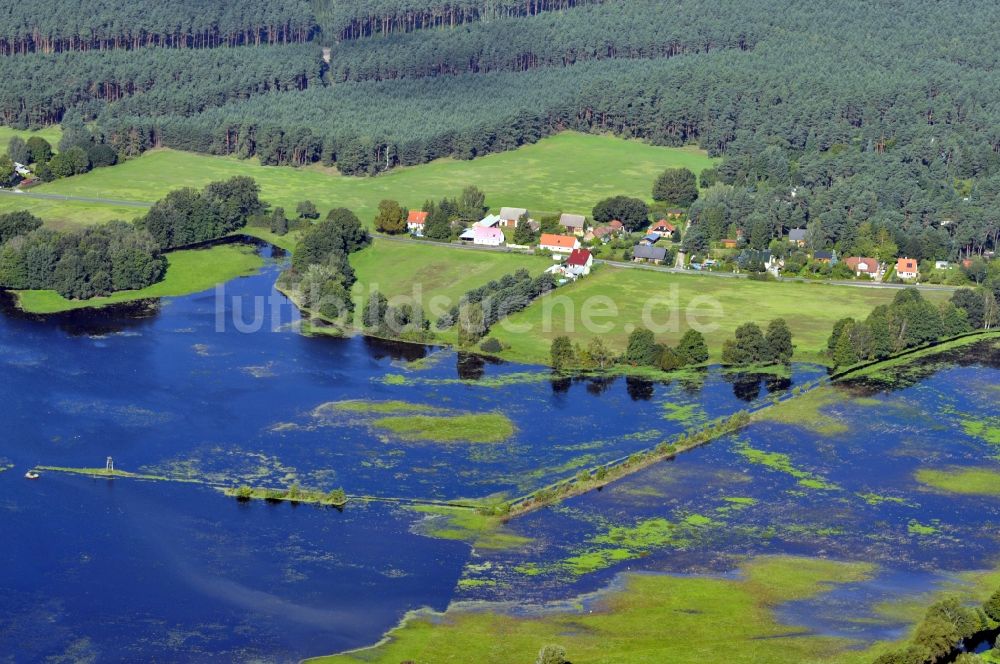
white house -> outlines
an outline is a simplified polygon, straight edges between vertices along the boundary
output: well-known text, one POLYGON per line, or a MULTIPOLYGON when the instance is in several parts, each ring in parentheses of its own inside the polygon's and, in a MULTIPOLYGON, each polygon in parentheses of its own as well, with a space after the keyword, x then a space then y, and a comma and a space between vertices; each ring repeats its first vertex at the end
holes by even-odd
POLYGON ((538 249, 551 251, 557 253, 569 254, 575 250, 580 248, 580 243, 578 238, 571 236, 551 234, 546 233, 541 235, 538 249))
POLYGON ((575 249, 570 255, 566 262, 566 267, 569 272, 577 277, 589 275, 594 261, 593 256, 587 249, 575 249))
POLYGON ((949 261, 937 260, 939 261, 935 261, 935 269, 937 270, 950 269, 951 267, 949 261))
POLYGON ((410 210, 407 220, 407 229, 413 234, 422 237, 428 214, 427 212, 415 210, 410 210))
POLYGON ((17 162, 14 162, 14 167, 17 174, 24 178, 27 178, 31 176, 31 172, 29 168, 25 165, 17 162))
POLYGON ((473 242, 477 245, 498 247, 504 243, 504 235, 502 230, 498 228, 476 225, 473 229, 473 242))
POLYGON ((899 278, 905 280, 919 279, 919 270, 917 260, 905 257, 897 259, 896 273, 899 278))

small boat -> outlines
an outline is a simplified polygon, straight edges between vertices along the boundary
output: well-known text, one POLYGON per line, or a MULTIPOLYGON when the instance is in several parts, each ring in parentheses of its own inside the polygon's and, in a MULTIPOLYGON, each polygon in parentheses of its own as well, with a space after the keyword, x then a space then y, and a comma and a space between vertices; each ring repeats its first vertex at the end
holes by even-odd
POLYGON ((36 480, 40 478, 40 474, 38 472, 34 471, 29 471, 25 474, 25 478, 29 479, 30 480, 36 480))

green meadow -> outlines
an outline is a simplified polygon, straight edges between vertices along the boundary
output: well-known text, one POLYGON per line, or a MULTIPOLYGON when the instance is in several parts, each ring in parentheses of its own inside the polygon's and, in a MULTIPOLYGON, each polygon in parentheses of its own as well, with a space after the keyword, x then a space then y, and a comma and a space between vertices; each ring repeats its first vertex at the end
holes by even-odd
POLYGON ((377 238, 371 246, 352 255, 350 261, 356 272, 362 301, 366 301, 371 292, 376 289, 389 298, 400 296, 414 296, 429 306, 431 297, 442 297, 442 301, 447 301, 446 310, 466 292, 522 268, 528 269, 533 274, 540 274, 553 263, 549 258, 523 254, 453 249, 433 243, 407 243, 377 238))
POLYGON ((966 495, 975 495, 1000 497, 1000 470, 989 468, 964 468, 932 469, 928 468, 919 470, 916 475, 916 479, 922 484, 942 492, 966 495))
MULTIPOLYGON (((210 182, 240 175, 252 176, 260 185, 265 199, 292 212, 299 201, 311 199, 323 214, 333 207, 348 207, 370 224, 380 200, 390 197, 411 208, 419 208, 426 200, 458 195, 464 186, 477 185, 486 193, 489 206, 522 206, 534 211, 563 211, 589 214, 597 200, 623 193, 649 200, 654 179, 664 168, 684 166, 698 173, 716 162, 697 148, 667 148, 612 137, 566 132, 514 151, 489 155, 470 161, 444 159, 423 165, 396 169, 374 178, 340 176, 335 169, 313 166, 300 168, 260 166, 259 162, 158 149, 119 165, 36 187, 37 192, 81 197, 153 202, 171 190, 182 186, 201 187, 210 182)), ((42 201, 0 199, 0 211, 25 208, 52 223, 90 223, 117 218, 131 219, 141 213, 132 208, 123 218, 122 210, 42 201)))
POLYGON ((6 153, 10 141, 13 137, 18 136, 25 140, 25 141, 34 136, 42 137, 49 142, 54 149, 58 149, 58 143, 62 135, 62 129, 58 126, 51 126, 38 130, 19 130, 6 126, 0 126, 0 152, 6 153))
POLYGON ((470 610, 453 608, 442 614, 415 613, 373 648, 308 661, 325 664, 413 662, 507 664, 511 662, 532 662, 543 645, 558 644, 566 649, 567 658, 575 664, 668 662, 679 664, 721 661, 766 664, 790 662, 868 663, 874 658, 871 651, 853 649, 854 643, 846 639, 818 636, 806 629, 780 623, 773 609, 784 603, 823 595, 836 585, 868 579, 874 570, 866 563, 843 563, 807 558, 758 558, 744 564, 738 578, 680 577, 660 575, 629 575, 624 589, 604 596, 583 611, 560 610, 532 616, 512 616, 480 606, 470 610))
POLYGON ((166 276, 159 282, 141 290, 121 291, 106 297, 93 298, 89 300, 69 300, 51 290, 16 291, 19 307, 29 313, 48 314, 88 307, 99 307, 124 302, 152 298, 184 295, 211 289, 216 285, 244 275, 252 274, 263 265, 263 261, 252 248, 239 245, 218 245, 210 248, 178 251, 167 254, 168 266, 166 276))
MULTIPOLYGON (((593 338, 600 337, 615 352, 624 352, 631 327, 644 325, 644 308, 650 304, 648 320, 668 330, 656 333, 658 340, 674 345, 693 322, 710 327, 705 336, 713 360, 719 360, 723 343, 743 322, 754 321, 764 327, 773 318, 784 318, 792 331, 796 360, 824 361, 822 356, 834 323, 844 317, 864 318, 876 305, 889 303, 896 293, 889 289, 869 289, 813 283, 786 282, 776 283, 600 266, 590 276, 539 299, 525 310, 509 318, 508 330, 502 325, 495 326, 493 335, 511 348, 503 355, 511 360, 529 362, 548 362, 551 340, 563 334, 584 346, 593 338), (586 316, 591 320, 590 330, 583 322, 586 316)), ((928 292, 925 296, 935 301, 946 298, 948 293, 928 292)))

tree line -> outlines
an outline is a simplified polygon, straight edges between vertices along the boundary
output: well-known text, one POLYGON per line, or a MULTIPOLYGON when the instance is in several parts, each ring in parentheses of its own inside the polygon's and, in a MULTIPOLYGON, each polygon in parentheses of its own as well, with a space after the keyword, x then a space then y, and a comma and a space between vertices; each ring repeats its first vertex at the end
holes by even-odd
POLYGON ((306 0, 288 0, 279 4, 260 0, 175 0, 171 2, 157 2, 125 0, 86 0, 69 4, 60 0, 38 0, 33 2, 7 3, 0 10, 0 55, 93 51, 134 50, 146 47, 193 49, 302 42, 312 39, 318 30, 312 10, 306 0))
POLYGON ((295 248, 291 266, 279 276, 279 286, 289 292, 292 298, 300 307, 317 313, 328 320, 346 324, 355 309, 350 290, 356 281, 356 276, 349 262, 349 255, 371 244, 371 237, 353 212, 345 208, 335 208, 330 211, 324 221, 311 224, 303 234, 295 248))
POLYGON ((994 639, 1000 623, 1000 588, 982 604, 977 606, 964 605, 957 597, 947 597, 933 603, 927 610, 924 617, 913 633, 909 643, 902 648, 881 655, 874 660, 874 664, 926 664, 930 662, 954 662, 958 664, 973 664, 982 660, 976 655, 960 650, 960 646, 967 647, 977 645, 971 642, 978 636, 992 633, 994 639))
POLYGON ((614 0, 603 4, 584 6, 568 12, 545 12, 526 18, 508 18, 495 21, 469 23, 453 30, 393 34, 378 41, 377 49, 369 40, 347 40, 332 47, 330 77, 336 81, 380 80, 501 71, 524 71, 540 67, 562 67, 589 60, 625 58, 664 58, 728 48, 747 50, 753 47, 757 37, 746 32, 737 15, 728 16, 729 20, 706 22, 702 17, 691 13, 675 12, 654 0, 614 0))
POLYGON ((603 0, 342 0, 314 0, 313 4, 326 41, 333 42, 437 28, 450 28, 476 21, 493 21, 504 18, 532 16, 545 12, 569 9, 578 6, 602 2, 603 0))
POLYGON ((891 304, 877 306, 863 322, 847 317, 836 322, 827 344, 828 352, 837 367, 846 367, 860 362, 884 359, 909 348, 944 338, 952 337, 978 329, 989 329, 1000 324, 1000 313, 994 293, 987 289, 958 289, 948 302, 936 305, 926 300, 917 289, 909 288, 897 293, 891 304))

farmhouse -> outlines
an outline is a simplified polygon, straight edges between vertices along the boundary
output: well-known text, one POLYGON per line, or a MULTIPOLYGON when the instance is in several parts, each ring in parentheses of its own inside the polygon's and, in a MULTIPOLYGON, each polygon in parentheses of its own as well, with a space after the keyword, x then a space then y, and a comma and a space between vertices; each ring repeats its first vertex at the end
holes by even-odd
POLYGON ((822 263, 827 263, 834 265, 838 262, 837 258, 836 251, 815 251, 813 257, 814 260, 822 263))
POLYGON ((567 233, 571 233, 578 236, 583 236, 585 224, 585 217, 581 215, 571 214, 565 214, 565 213, 560 216, 559 223, 565 230, 567 233))
POLYGON ((498 216, 500 219, 499 225, 504 228, 516 228, 518 225, 522 216, 527 215, 527 210, 523 208, 506 207, 502 207, 498 216))
POLYGON ((564 253, 568 254, 581 246, 578 238, 571 236, 551 234, 546 233, 541 235, 539 243, 539 249, 546 250, 558 253, 564 253))
POLYGON ((919 270, 917 260, 905 257, 897 259, 896 272, 897 276, 901 279, 908 280, 919 279, 919 270))
POLYGON ((477 245, 498 247, 504 243, 504 236, 503 232, 500 228, 477 225, 473 227, 473 243, 477 245))
POLYGON ((806 243, 806 229, 791 229, 788 236, 788 241, 793 244, 799 247, 804 247, 806 243))
POLYGON ((593 256, 587 249, 575 249, 570 255, 566 262, 567 269, 572 274, 577 277, 589 275, 593 264, 593 256))
POLYGON ((666 248, 655 247, 650 245, 638 244, 633 249, 633 260, 636 262, 651 262, 656 264, 660 264, 666 259, 666 248))
POLYGON ((425 226, 428 213, 423 211, 411 210, 409 213, 407 220, 407 229, 412 233, 419 236, 423 235, 423 231, 425 226))
POLYGON ((676 226, 665 219, 661 219, 649 228, 648 233, 656 233, 662 236, 671 235, 676 231, 676 226))
POLYGON ((866 275, 876 280, 881 274, 881 267, 877 260, 873 258, 863 257, 849 257, 844 260, 845 265, 858 277, 866 275))

